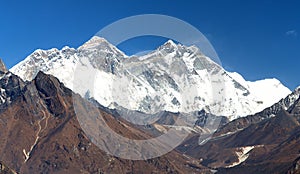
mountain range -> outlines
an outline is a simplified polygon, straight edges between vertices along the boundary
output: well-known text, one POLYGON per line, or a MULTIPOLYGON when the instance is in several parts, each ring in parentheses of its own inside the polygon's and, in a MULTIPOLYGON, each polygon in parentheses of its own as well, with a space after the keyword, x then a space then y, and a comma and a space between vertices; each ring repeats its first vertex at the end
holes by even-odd
MULTIPOLYGON (((61 49, 37 50, 8 71, 2 61, 0 61, 0 163, 0 173, 246 173, 299 173, 300 127, 300 87, 292 92, 276 79, 266 79, 253 82, 247 81, 237 73, 227 71, 201 52, 200 47, 177 44, 170 40, 155 50, 142 56, 128 56, 104 39, 96 36, 76 49, 67 47, 61 49), (173 150, 161 156, 149 159, 139 160, 125 159, 111 155, 98 147, 82 126, 91 127, 97 123, 100 128, 105 126, 101 120, 105 120, 106 124, 119 135, 134 140, 141 140, 159 137, 174 127, 177 133, 188 132, 183 142, 173 150), (154 116, 159 113, 160 118, 140 121, 137 114, 154 116), (94 113, 97 117, 87 118, 82 125, 78 112, 85 116, 94 113), (181 119, 182 113, 190 124, 179 126, 175 123, 181 119), (217 120, 218 125, 210 125, 217 120)), ((117 145, 111 139, 99 138, 109 148, 117 145)), ((119 147, 119 153, 127 155, 129 148, 119 147)), ((138 151, 149 151, 146 147, 136 146, 138 151)))
POLYGON ((283 85, 276 79, 266 79, 253 82, 247 81, 240 75, 234 72, 228 72, 219 65, 203 54, 200 49, 195 46, 188 47, 180 44, 176 44, 170 40, 155 50, 143 56, 128 56, 104 39, 96 36, 95 36, 77 49, 65 47, 61 50, 56 49, 44 50, 37 50, 30 55, 23 61, 11 68, 10 71, 25 80, 32 80, 40 70, 56 77, 69 88, 83 96, 87 96, 92 97, 102 105, 112 109, 120 106, 131 110, 135 110, 152 114, 159 111, 182 112, 188 113, 204 109, 207 112, 215 115, 228 117, 230 120, 258 112, 272 105, 288 95, 291 91, 283 85))

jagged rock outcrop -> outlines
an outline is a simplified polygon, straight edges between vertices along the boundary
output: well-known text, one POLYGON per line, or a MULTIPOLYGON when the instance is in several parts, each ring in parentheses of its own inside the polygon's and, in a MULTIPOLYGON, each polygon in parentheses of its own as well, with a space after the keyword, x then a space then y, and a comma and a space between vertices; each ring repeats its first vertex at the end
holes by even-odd
POLYGON ((6 67, 1 58, 0 59, 0 72, 6 73, 8 71, 6 67))

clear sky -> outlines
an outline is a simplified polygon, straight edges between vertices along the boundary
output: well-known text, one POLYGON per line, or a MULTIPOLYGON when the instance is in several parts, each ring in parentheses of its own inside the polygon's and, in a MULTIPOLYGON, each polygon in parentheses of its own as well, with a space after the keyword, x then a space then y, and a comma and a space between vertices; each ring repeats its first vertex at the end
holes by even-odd
MULTIPOLYGON (((141 14, 161 14, 173 16, 183 20, 198 28, 211 42, 218 54, 223 65, 226 70, 239 72, 247 80, 255 80, 274 77, 280 80, 283 84, 292 89, 300 85, 300 77, 298 77, 300 62, 300 1, 284 0, 251 0, 247 1, 237 0, 209 0, 205 1, 199 0, 128 0, 110 0, 104 1, 96 0, 74 1, 76 0, 26 1, 12 1, 0 2, 0 56, 9 68, 23 59, 37 48, 48 49, 53 47, 60 48, 66 45, 77 48, 105 26, 121 18, 141 14)), ((163 43, 162 39, 141 38, 127 43, 122 44, 118 47, 128 54, 141 50, 153 49, 163 43)))

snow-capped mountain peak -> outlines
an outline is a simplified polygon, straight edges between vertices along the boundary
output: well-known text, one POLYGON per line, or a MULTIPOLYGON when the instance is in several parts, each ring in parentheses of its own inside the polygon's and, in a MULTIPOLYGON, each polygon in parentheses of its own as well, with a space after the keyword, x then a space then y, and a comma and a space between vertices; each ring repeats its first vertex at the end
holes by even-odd
POLYGON ((300 86, 297 86, 299 87, 295 87, 297 88, 294 90, 299 91, 300 91, 300 86))
POLYGON ((127 55, 126 55, 115 46, 110 43, 104 38, 97 36, 93 36, 91 39, 86 42, 81 46, 77 49, 80 50, 97 50, 106 51, 106 52, 119 55, 119 56, 128 57, 127 55))
POLYGON ((102 44, 105 44, 110 45, 107 40, 101 37, 95 36, 94 35, 91 39, 86 42, 81 46, 77 49, 88 49, 96 47, 102 44))
POLYGON ((169 40, 163 44, 162 47, 167 47, 172 48, 173 47, 174 48, 178 46, 173 40, 169 40))
POLYGON ((292 92, 286 87, 277 79, 273 78, 265 79, 254 81, 246 81, 239 73, 233 72, 229 72, 229 75, 236 81, 244 87, 248 89, 252 92, 253 96, 257 101, 257 102, 264 103, 265 106, 268 107, 275 103, 274 102, 274 101, 278 101, 285 97, 286 96, 292 92))

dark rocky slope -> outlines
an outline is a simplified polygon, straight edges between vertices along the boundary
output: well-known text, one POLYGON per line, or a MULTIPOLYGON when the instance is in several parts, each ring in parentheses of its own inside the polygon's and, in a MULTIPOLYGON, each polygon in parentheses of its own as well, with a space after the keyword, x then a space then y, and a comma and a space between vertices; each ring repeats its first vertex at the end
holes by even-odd
POLYGON ((0 120, 0 159, 5 165, 19 173, 211 173, 208 169, 199 164, 199 161, 192 158, 186 157, 175 151, 173 151, 163 156, 153 159, 137 161, 127 160, 114 157, 101 150, 91 142, 81 128, 77 120, 73 104, 73 96, 83 104, 79 107, 82 113, 95 112, 100 112, 102 117, 109 123, 109 126, 123 136, 135 139, 146 139, 152 137, 143 131, 136 128, 126 121, 119 119, 87 102, 78 95, 74 94, 55 78, 40 72, 34 80, 30 82, 24 82, 14 75, 8 72, 3 72, 4 77, 0 81, 2 88, 5 88, 7 96, 11 96, 6 102, 1 105, 0 120), (129 127, 124 127, 125 123, 129 127))

